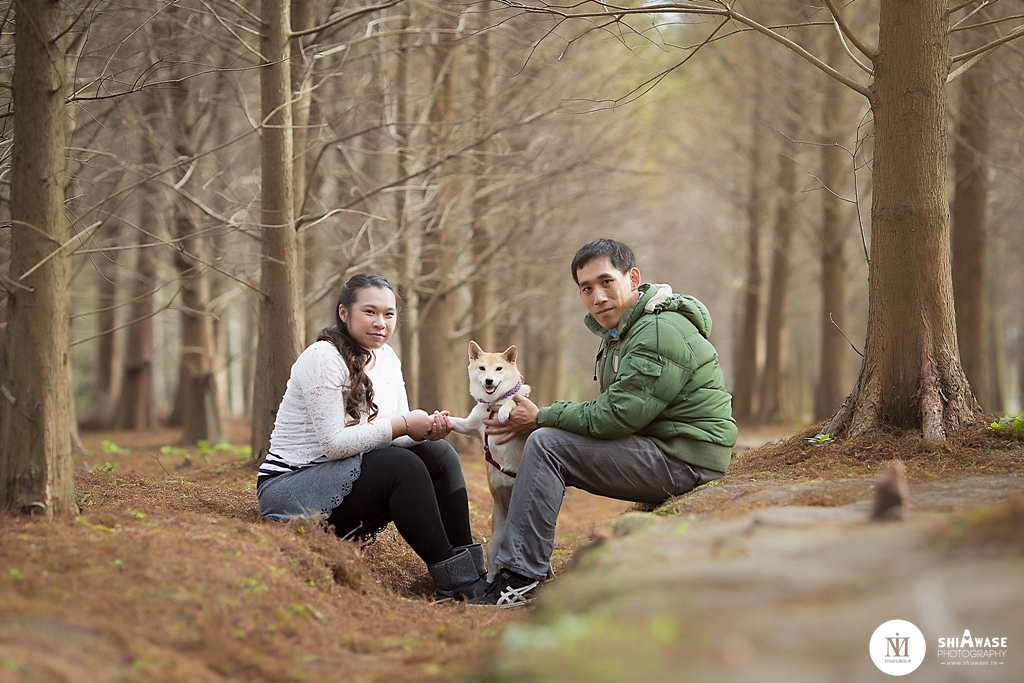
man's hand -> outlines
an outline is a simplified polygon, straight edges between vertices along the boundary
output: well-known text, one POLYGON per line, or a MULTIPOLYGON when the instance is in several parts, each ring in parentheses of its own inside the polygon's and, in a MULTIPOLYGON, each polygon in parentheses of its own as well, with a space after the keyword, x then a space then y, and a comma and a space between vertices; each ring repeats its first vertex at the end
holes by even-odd
POLYGON ((537 429, 536 419, 540 409, 526 397, 517 394, 512 397, 516 404, 505 423, 501 423, 493 419, 485 419, 486 434, 500 437, 495 442, 496 446, 506 443, 518 435, 526 435, 537 429))

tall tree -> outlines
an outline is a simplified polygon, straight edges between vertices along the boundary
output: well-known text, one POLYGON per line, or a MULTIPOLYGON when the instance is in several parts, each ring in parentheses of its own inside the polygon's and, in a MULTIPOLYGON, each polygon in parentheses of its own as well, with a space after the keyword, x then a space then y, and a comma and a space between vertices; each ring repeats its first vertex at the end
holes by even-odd
MULTIPOLYGON (((113 422, 113 428, 125 430, 152 430, 157 427, 154 356, 154 326, 157 265, 156 245, 164 231, 163 218, 167 211, 163 200, 165 193, 154 183, 144 183, 140 188, 133 218, 129 223, 135 226, 135 266, 130 272, 127 336, 121 387, 113 422)), ((153 173, 159 168, 158 149, 163 136, 158 132, 164 118, 159 92, 152 88, 142 92, 136 142, 142 172, 153 173)), ((158 63, 169 26, 167 21, 147 22, 143 35, 147 41, 149 64, 158 63)))
POLYGON ((989 161, 989 105, 991 85, 990 60, 983 60, 962 76, 960 84, 959 113, 954 141, 955 190, 952 219, 952 277, 956 316, 956 330, 964 371, 976 396, 983 407, 991 411, 1000 410, 997 394, 993 389, 989 369, 986 246, 989 161))
MULTIPOLYGON (((97 325, 100 335, 97 341, 95 376, 92 386, 92 396, 89 404, 78 419, 80 426, 87 429, 104 429, 110 426, 117 403, 115 372, 120 361, 117 336, 111 331, 116 328, 118 307, 117 294, 119 286, 118 275, 120 268, 115 250, 99 255, 96 262, 98 273, 98 295, 99 313, 97 317, 97 325)), ((118 244, 120 227, 114 220, 111 226, 103 228, 112 234, 112 244, 118 244)))
MULTIPOLYGON (((473 16, 475 20, 474 63, 473 104, 476 115, 476 135, 481 141, 476 149, 473 164, 471 191, 471 246, 475 262, 480 269, 490 261, 492 240, 488 217, 489 202, 484 193, 487 171, 491 168, 490 142, 484 139, 493 77, 490 34, 487 24, 492 9, 490 0, 483 0, 473 16)), ((472 337, 485 349, 493 349, 495 345, 495 328, 493 320, 493 310, 495 303, 495 281, 487 268, 474 279, 472 290, 472 337)))
POLYGON ((49 515, 73 514, 78 510, 74 499, 69 390, 66 250, 67 224, 63 213, 65 162, 64 52, 59 42, 67 30, 64 2, 50 0, 25 0, 15 3, 14 138, 11 180, 11 262, 8 288, 7 347, 2 403, 2 440, 0 444, 0 508, 49 515))
POLYGON ((945 3, 934 0, 913 0, 899 3, 883 2, 880 9, 878 47, 874 57, 874 81, 870 97, 875 129, 868 322, 865 358, 856 387, 827 428, 828 432, 857 434, 881 424, 920 429, 927 440, 943 440, 948 432, 974 420, 979 408, 960 364, 955 328, 949 245, 950 229, 946 187, 947 171, 946 87, 949 58, 949 15, 945 3))
POLYGON ((747 214, 746 277, 743 289, 742 318, 740 324, 737 348, 733 406, 735 417, 740 418, 751 418, 756 408, 755 401, 758 389, 758 334, 761 305, 762 274, 761 265, 761 234, 763 229, 765 197, 762 191, 766 141, 765 128, 762 118, 764 87, 762 74, 753 72, 754 85, 751 117, 750 188, 747 203, 747 214))
POLYGON ((154 340, 153 319, 155 308, 154 296, 156 269, 154 249, 156 226, 149 222, 160 215, 155 209, 156 193, 153 189, 143 189, 139 210, 140 216, 139 227, 136 232, 136 264, 132 274, 130 290, 129 317, 122 383, 113 423, 114 429, 137 430, 151 430, 156 428, 157 422, 154 407, 154 378, 153 355, 154 340))
POLYGON ((269 438, 292 364, 302 349, 301 276, 299 272, 294 216, 292 112, 289 57, 290 53, 290 0, 263 0, 261 8, 261 55, 263 60, 260 71, 262 121, 261 144, 262 193, 261 202, 261 236, 262 252, 260 286, 261 306, 257 347, 256 371, 252 405, 252 449, 254 462, 261 463, 269 448, 269 438))
MULTIPOLYGON (((820 251, 820 275, 822 298, 819 322, 821 345, 818 374, 814 398, 814 415, 816 420, 825 420, 836 414, 849 390, 849 374, 846 360, 848 347, 843 335, 847 325, 846 283, 847 279, 846 246, 849 221, 843 206, 843 187, 848 168, 843 115, 847 89, 834 78, 827 78, 822 103, 822 124, 820 180, 823 187, 821 198, 820 251)), ((828 36, 825 52, 828 63, 837 63, 843 56, 841 37, 828 36)))
MULTIPOLYGON (((437 178, 453 173, 447 168, 457 166, 455 161, 440 166, 424 180, 440 186, 430 192, 433 201, 423 204, 419 227, 424 232, 421 263, 420 360, 419 392, 417 406, 429 410, 443 409, 456 404, 465 394, 461 381, 456 384, 453 380, 462 376, 452 372, 452 367, 459 367, 462 354, 455 346, 452 337, 457 301, 453 286, 456 230, 453 225, 460 207, 458 187, 453 184, 441 185, 437 178)), ((428 102, 429 137, 421 154, 427 159, 441 159, 449 154, 452 143, 451 117, 456 107, 456 84, 464 63, 458 32, 451 34, 452 26, 448 26, 437 11, 438 30, 429 49, 432 88, 428 102)))
MULTIPOLYGON (((797 200, 796 185, 798 163, 795 157, 796 145, 788 143, 779 156, 778 177, 779 196, 776 211, 772 251, 772 261, 765 329, 765 360, 758 417, 764 421, 775 421, 781 417, 783 410, 783 397, 786 392, 784 351, 786 316, 788 305, 792 237, 796 222, 796 206, 797 200)), ((792 112, 794 120, 800 120, 799 98, 795 95, 796 85, 790 81, 787 92, 787 109, 792 112)), ((800 135, 794 131, 787 134, 790 139, 799 139, 800 135)))
MULTIPOLYGON (((181 317, 182 345, 178 387, 172 424, 182 426, 182 440, 188 445, 204 439, 214 443, 221 441, 223 436, 214 370, 215 342, 211 312, 211 293, 208 269, 207 240, 199 232, 192 205, 183 193, 189 191, 197 162, 193 161, 189 166, 183 168, 172 188, 172 233, 175 241, 174 264, 181 282, 181 317)), ((169 137, 175 158, 181 160, 194 159, 198 121, 206 117, 192 92, 189 82, 190 70, 184 65, 173 66, 174 84, 166 90, 164 119, 169 127, 169 137)), ((179 7, 168 7, 169 36, 172 44, 181 45, 184 37, 179 28, 183 23, 179 7)))

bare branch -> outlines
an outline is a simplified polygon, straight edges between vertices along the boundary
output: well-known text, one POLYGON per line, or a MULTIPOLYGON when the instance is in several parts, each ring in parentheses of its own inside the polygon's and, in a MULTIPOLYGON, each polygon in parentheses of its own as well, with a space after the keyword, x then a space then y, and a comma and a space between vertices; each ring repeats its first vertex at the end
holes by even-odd
POLYGON ((298 31, 294 31, 290 33, 290 37, 300 37, 315 34, 344 24, 367 14, 392 7, 399 4, 404 0, 388 0, 378 4, 352 10, 340 16, 321 25, 298 31))
POLYGON ((53 258, 64 251, 76 240, 83 240, 88 238, 90 234, 103 224, 103 221, 98 221, 78 233, 74 235, 49 254, 23 273, 18 279, 22 281, 47 263, 53 258))
POLYGON ((946 81, 947 85, 953 81, 981 61, 991 54, 992 50, 979 54, 966 61, 966 62, 948 74, 946 81))
MULTIPOLYGON (((951 15, 973 4, 979 0, 966 0, 966 1, 948 10, 946 14, 951 15)), ((985 0, 981 7, 983 7, 988 4, 990 0, 985 0)), ((980 9, 980 7, 975 10, 972 13, 978 9, 980 9)))
POLYGON ((950 60, 950 65, 963 61, 968 60, 976 56, 990 51, 1002 45, 1018 38, 1024 35, 1024 25, 1020 25, 1015 28, 1007 35, 992 41, 974 50, 954 56, 950 60))
MULTIPOLYGON (((141 317, 127 321, 110 329, 101 331, 82 339, 70 342, 68 347, 73 347, 112 333, 131 326, 139 322, 152 318, 166 310, 169 310, 173 301, 180 293, 184 287, 179 285, 178 290, 173 294, 166 304, 155 310, 141 317)), ((152 297, 152 293, 146 295, 152 297)))
POLYGON ((841 44, 847 54, 853 62, 870 76, 874 75, 873 69, 863 64, 856 56, 848 46, 846 38, 840 28, 838 23, 834 23, 841 44))
POLYGON ((602 12, 572 12, 573 7, 529 7, 513 0, 499 0, 509 7, 529 13, 554 15, 565 19, 608 18, 609 13, 618 20, 630 15, 667 14, 683 14, 706 15, 721 17, 726 21, 732 19, 783 45, 826 74, 867 98, 871 96, 868 88, 830 66, 794 41, 738 12, 730 5, 721 0, 710 0, 715 6, 711 6, 685 0, 681 3, 644 5, 640 7, 617 7, 604 2, 595 2, 602 8, 602 12))
POLYGON ((1008 16, 977 23, 964 26, 958 25, 954 28, 950 28, 950 33, 974 29, 994 25, 1013 20, 1024 19, 1024 14, 1018 14, 1016 15, 1008 16))
MULTIPOLYGON (((833 0, 824 0, 842 37, 844 36, 863 54, 873 63, 875 57, 875 53, 864 45, 856 36, 841 17, 840 13, 833 0)), ((851 58, 864 68, 856 58, 851 54, 851 58)))

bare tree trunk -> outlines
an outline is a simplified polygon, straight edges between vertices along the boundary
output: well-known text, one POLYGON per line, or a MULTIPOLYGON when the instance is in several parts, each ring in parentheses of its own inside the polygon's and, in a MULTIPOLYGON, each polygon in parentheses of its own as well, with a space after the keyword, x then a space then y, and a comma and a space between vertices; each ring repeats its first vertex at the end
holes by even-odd
MULTIPOLYGON (((313 63, 312 54, 307 54, 306 47, 313 38, 291 37, 291 66, 292 110, 293 126, 292 130, 294 158, 293 178, 294 211, 297 233, 297 260, 299 272, 305 274, 303 289, 307 288, 310 278, 317 270, 307 263, 306 254, 316 252, 314 233, 302 230, 299 220, 303 214, 308 192, 307 181, 307 157, 308 129, 312 107, 313 63)), ((317 14, 315 0, 291 0, 290 17, 292 30, 298 31, 312 26, 317 14)), ((304 303, 301 309, 300 327, 303 343, 307 335, 306 326, 307 312, 304 303)))
MULTIPOLYGON (((420 271, 421 244, 422 236, 419 230, 411 226, 408 214, 412 189, 395 192, 395 212, 400 238, 400 250, 398 267, 402 283, 402 292, 404 307, 403 321, 399 328, 403 370, 409 400, 412 405, 419 405, 420 351, 419 313, 420 303, 417 289, 420 271)), ((406 31, 410 24, 409 7, 400 7, 398 20, 395 83, 392 89, 394 100, 394 121, 395 141, 397 148, 395 173, 400 178, 409 172, 411 162, 409 154, 410 132, 408 125, 409 52, 406 31)))
MULTIPOLYGON (((99 274, 98 293, 99 312, 97 318, 98 331, 102 334, 97 341, 95 376, 90 402, 78 420, 82 429, 104 429, 111 425, 117 403, 117 392, 115 370, 119 366, 120 360, 116 334, 112 331, 117 325, 117 292, 119 288, 118 274, 119 268, 116 252, 101 253, 95 260, 99 274)), ((117 222, 104 228, 110 233, 113 242, 117 243, 120 232, 117 222)))
POLYGON ((176 209, 175 232, 179 247, 175 254, 175 264, 182 281, 182 345, 180 383, 178 393, 182 409, 182 440, 189 445, 201 440, 208 440, 215 443, 222 440, 223 434, 213 371, 214 341, 211 316, 209 310, 210 296, 208 279, 196 257, 202 254, 200 240, 195 237, 195 225, 185 207, 178 205, 176 209))
MULTIPOLYGON (((129 313, 130 324, 127 329, 126 350, 121 388, 113 423, 114 429, 135 430, 153 430, 157 426, 154 366, 154 325, 157 264, 154 245, 163 231, 162 218, 167 210, 161 194, 151 182, 140 186, 136 241, 136 264, 132 274, 129 313)), ((158 146, 157 122, 162 120, 162 109, 159 91, 147 90, 142 96, 142 114, 139 155, 144 169, 151 172, 158 168, 157 150, 158 146)), ((150 25, 150 61, 155 62, 159 59, 158 52, 164 47, 159 43, 168 37, 168 22, 156 21, 150 25)))
MULTIPOLYGON (((489 142, 484 141, 477 147, 473 173, 471 208, 471 243, 477 272, 472 287, 472 311, 473 329, 472 336, 483 349, 493 349, 495 344, 494 307, 494 279, 486 265, 489 260, 488 253, 492 243, 487 218, 489 202, 481 193, 486 185, 485 175, 491 166, 489 142)), ((479 139, 484 137, 492 77, 490 35, 486 29, 490 16, 491 2, 485 1, 477 7, 475 71, 474 106, 477 124, 476 133, 479 139)))
POLYGON ((989 356, 987 328, 986 240, 989 155, 989 96, 991 80, 990 61, 982 60, 960 77, 960 112, 954 146, 955 186, 952 219, 952 277, 957 327, 957 336, 963 368, 976 398, 984 409, 995 410, 999 402, 992 391, 988 363, 989 356))
MULTIPOLYGON (((565 326, 556 324, 553 330, 549 321, 558 317, 565 308, 565 297, 554 293, 546 302, 551 308, 542 311, 532 307, 526 310, 523 315, 524 324, 520 326, 524 331, 523 337, 526 343, 525 353, 521 353, 520 368, 532 390, 530 397, 532 401, 539 405, 548 405, 563 397, 562 388, 562 353, 564 349, 563 341, 565 326)), ((549 291, 556 292, 564 291, 556 284, 552 283, 549 291)), ((551 273, 544 273, 543 277, 550 278, 551 273)), ((560 271, 556 274, 562 276, 560 271)))
POLYGON ((261 307, 252 411, 252 448, 254 463, 262 463, 269 447, 269 438, 292 365, 302 348, 301 286, 294 221, 292 110, 290 104, 289 41, 290 35, 289 0, 262 0, 261 53, 266 61, 260 71, 262 113, 264 124, 261 141, 262 190, 261 211, 262 258, 261 265, 261 307))
POLYGON ((948 432, 975 420, 979 409, 960 364, 956 336, 949 247, 950 230, 946 186, 947 173, 946 76, 949 59, 948 17, 945 4, 931 0, 881 3, 878 46, 871 102, 875 125, 873 173, 872 230, 868 320, 865 358, 856 388, 827 427, 829 433, 855 436, 879 425, 921 430, 926 441, 943 440, 948 432))
POLYGON ((1018 400, 1019 410, 1024 414, 1024 334, 1018 334, 1016 354, 1017 356, 1017 378, 1018 400))
MULTIPOLYGON (((846 87, 829 77, 826 82, 822 114, 823 139, 821 149, 822 216, 821 233, 821 275, 822 305, 819 325, 821 340, 820 362, 814 404, 815 420, 824 420, 834 415, 841 405, 848 389, 847 343, 843 336, 847 322, 845 249, 848 223, 843 215, 843 203, 841 198, 846 157, 842 144, 842 120, 846 87)), ((828 36, 828 59, 837 61, 843 57, 842 47, 837 36, 828 36)))
MULTIPOLYGON (((766 325, 766 348, 764 374, 762 383, 759 416, 764 421, 774 421, 780 417, 785 390, 784 342, 788 291, 790 250, 795 218, 797 161, 792 157, 795 149, 788 149, 780 156, 779 177, 778 185, 780 193, 776 216, 772 267, 766 325)), ((799 135, 791 134, 792 139, 799 139, 799 135)), ((790 101, 795 102, 796 98, 791 96, 790 101)))
MULTIPOLYGON (((172 198, 174 235, 176 248, 174 262, 181 281, 182 319, 182 349, 175 412, 179 413, 183 443, 193 444, 200 440, 219 442, 223 437, 215 379, 213 371, 215 351, 210 302, 210 288, 208 276, 203 262, 206 258, 205 239, 198 235, 190 204, 176 193, 172 198)), ((168 108, 165 114, 178 158, 192 158, 195 149, 194 136, 198 115, 196 103, 191 99, 186 73, 178 70, 176 81, 165 101, 168 108)), ((189 170, 175 184, 176 189, 187 189, 193 173, 189 170)), ((171 30, 171 38, 177 42, 181 40, 174 26, 171 30)), ((172 7, 169 16, 173 22, 178 8, 172 7)))
POLYGON ((750 167, 750 190, 747 209, 748 226, 747 263, 746 281, 743 292, 743 309, 736 366, 737 371, 733 401, 734 413, 737 418, 747 418, 753 415, 758 384, 758 328, 762 279, 760 257, 760 245, 763 216, 763 196, 761 191, 765 140, 761 118, 761 109, 763 101, 763 80, 758 73, 755 78, 751 124, 752 145, 750 167))
POLYGON ((2 440, 0 444, 0 508, 51 516, 77 513, 74 494, 68 378, 67 257, 62 247, 68 230, 63 212, 65 161, 64 55, 58 40, 66 29, 64 3, 51 0, 25 0, 15 4, 15 67, 13 81, 15 131, 11 175, 11 210, 12 226, 10 280, 8 299, 7 366, 2 388, 2 440))
MULTIPOLYGON (((129 316, 132 323, 127 330, 125 362, 121 388, 113 425, 115 429, 140 430, 155 430, 153 364, 153 326, 155 270, 154 251, 150 247, 155 241, 148 228, 137 233, 137 262, 133 275, 129 316)), ((140 207, 141 225, 145 225, 146 218, 160 215, 155 210, 156 194, 151 188, 143 188, 143 200, 140 207)))
MULTIPOLYGON (((431 214, 423 240, 421 273, 425 287, 433 292, 420 311, 419 338, 420 354, 418 407, 430 411, 450 408, 465 395, 465 390, 458 390, 453 382, 460 355, 453 345, 452 333, 454 328, 455 296, 450 290, 454 247, 451 236, 451 227, 443 221, 449 213, 444 205, 447 200, 457 204, 457 190, 439 192, 427 212, 431 214)), ((436 35, 436 44, 432 47, 431 74, 434 89, 430 105, 428 150, 434 158, 443 158, 450 144, 447 120, 454 105, 454 97, 459 59, 455 41, 436 35)), ((432 178, 446 173, 442 166, 432 174, 432 178)))

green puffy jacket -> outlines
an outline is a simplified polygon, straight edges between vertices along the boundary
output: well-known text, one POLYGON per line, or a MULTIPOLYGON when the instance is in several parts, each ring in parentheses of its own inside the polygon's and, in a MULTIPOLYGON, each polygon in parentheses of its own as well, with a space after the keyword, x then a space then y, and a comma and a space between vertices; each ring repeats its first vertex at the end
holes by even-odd
POLYGON ((539 412, 536 423, 541 427, 554 427, 603 439, 614 439, 636 434, 649 438, 665 453, 694 465, 721 472, 726 472, 737 437, 737 428, 732 415, 731 396, 726 390, 716 351, 708 339, 712 327, 708 309, 694 297, 673 294, 667 285, 642 284, 640 288, 640 299, 625 314, 615 330, 605 330, 588 314, 585 321, 588 328, 603 339, 598 356, 599 397, 587 402, 557 401, 539 412))

